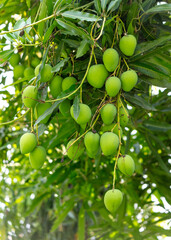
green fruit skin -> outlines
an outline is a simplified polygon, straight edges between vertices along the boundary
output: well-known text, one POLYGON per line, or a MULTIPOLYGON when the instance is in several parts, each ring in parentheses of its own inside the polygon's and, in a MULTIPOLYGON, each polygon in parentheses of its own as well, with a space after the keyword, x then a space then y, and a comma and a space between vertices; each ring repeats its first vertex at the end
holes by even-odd
POLYGON ((65 100, 64 101, 60 103, 59 108, 60 111, 64 117, 69 117, 70 116, 70 112, 71 104, 70 100, 67 99, 65 100))
POLYGON ((34 86, 29 86, 25 88, 22 95, 22 100, 25 106, 29 108, 34 107, 36 103, 38 93, 36 87, 34 86))
POLYGON ((15 79, 22 78, 24 75, 24 66, 22 65, 17 65, 14 67, 13 74, 14 72, 14 77, 15 79))
POLYGON ((119 112, 120 124, 123 128, 124 127, 128 124, 129 120, 129 116, 128 118, 129 115, 127 110, 122 107, 119 109, 119 112), (126 113, 127 111, 127 115, 126 113))
POLYGON ((34 71, 35 73, 36 78, 37 77, 39 73, 39 71, 41 64, 40 64, 38 65, 37 65, 34 71))
POLYGON ((80 106, 80 110, 79 115, 77 119, 74 118, 73 105, 72 105, 70 109, 70 113, 72 117, 77 123, 81 125, 87 123, 88 123, 91 118, 92 112, 91 114, 91 110, 88 105, 80 103, 79 106, 80 106))
MULTIPOLYGON (((113 123, 109 125, 106 125, 102 126, 101 131, 103 132, 107 132, 111 131, 117 135, 119 136, 118 124, 114 123, 113 123)), ((122 136, 123 135, 123 131, 121 127, 120 128, 120 135, 122 136)))
POLYGON ((29 78, 34 76, 34 69, 30 67, 29 67, 25 69, 24 72, 24 77, 25 77, 29 78))
POLYGON ((113 190, 109 190, 105 193, 104 200, 104 204, 108 211, 112 213, 113 213, 118 209, 121 204, 123 199, 123 195, 121 191, 118 189, 113 189, 115 190, 111 189, 113 190))
POLYGON ((122 73, 121 77, 121 81, 122 89, 127 92, 129 92, 136 84, 138 80, 138 77, 137 73, 133 70, 129 70, 127 71, 123 73, 122 73))
POLYGON ((35 135, 32 133, 26 133, 22 135, 20 139, 20 150, 22 154, 26 154, 33 151, 37 144, 37 140, 35 135))
POLYGON ((50 92, 53 97, 53 98, 57 98, 57 97, 62 91, 62 82, 63 78, 60 76, 55 76, 52 80, 50 84, 50 92))
POLYGON ((83 153, 85 149, 84 146, 83 142, 80 143, 80 141, 78 141, 75 143, 70 147, 70 146, 75 140, 76 139, 72 139, 68 142, 67 147, 67 153, 68 157, 72 160, 77 160, 83 153))
POLYGON ((35 68, 36 68, 36 66, 40 64, 40 59, 38 57, 34 57, 31 62, 31 66, 35 68))
POLYGON ((100 144, 102 151, 105 156, 107 156, 115 154, 119 145, 119 139, 117 135, 111 132, 107 132, 103 133, 100 139, 100 144))
POLYGON ((132 35, 125 35, 127 36, 123 36, 120 41, 119 43, 119 47, 122 52, 123 53, 127 56, 132 56, 134 53, 137 43, 137 42, 136 38, 132 35))
POLYGON ((40 81, 42 82, 46 82, 50 81, 53 76, 52 69, 52 68, 49 64, 45 64, 41 72, 41 77, 40 81))
POLYGON ((18 54, 14 54, 11 56, 9 61, 12 67, 14 67, 19 64, 20 59, 20 55, 17 53, 18 54))
POLYGON ((86 134, 84 138, 84 143, 86 147, 86 150, 93 156, 94 154, 94 157, 97 153, 99 149, 100 145, 100 137, 98 133, 89 132, 87 133, 86 134))
POLYGON ((121 82, 119 78, 115 77, 112 77, 108 78, 105 84, 105 88, 107 93, 110 97, 115 97, 119 92, 121 88, 121 82))
POLYGON ((106 50, 103 55, 103 62, 106 68, 109 72, 113 72, 116 68, 119 62, 119 56, 118 52, 114 49, 112 48, 110 48, 106 50))
POLYGON ((36 169, 40 169, 43 165, 46 159, 46 152, 45 148, 41 146, 37 146, 32 152, 30 152, 29 158, 32 168, 36 169))
POLYGON ((105 125, 109 125, 114 121, 116 114, 117 110, 116 112, 116 107, 112 104, 109 103, 107 104, 102 108, 101 113, 101 117, 103 121, 103 122, 105 125))
MULTIPOLYGON (((34 115, 35 119, 37 119, 43 114, 44 114, 45 111, 51 107, 51 104, 49 103, 39 103, 35 106, 34 111, 34 115), (36 112, 37 110, 37 114, 36 112)), ((50 115, 46 117, 40 122, 46 124, 50 117, 50 115)))
POLYGON ((108 72, 103 64, 97 64, 92 66, 91 66, 89 70, 87 75, 87 79, 90 85, 96 88, 102 88, 104 84, 106 79, 108 76, 108 72))
POLYGON ((128 176, 130 176, 134 173, 135 169, 135 165, 134 161, 131 156, 127 155, 123 156, 118 159, 118 167, 121 172, 128 176))
MULTIPOLYGON (((66 77, 62 82, 62 91, 64 91, 68 90, 71 86, 76 84, 77 82, 77 80, 73 77, 66 77)), ((69 100, 73 99, 74 95, 71 96, 67 99, 71 99, 69 100)))

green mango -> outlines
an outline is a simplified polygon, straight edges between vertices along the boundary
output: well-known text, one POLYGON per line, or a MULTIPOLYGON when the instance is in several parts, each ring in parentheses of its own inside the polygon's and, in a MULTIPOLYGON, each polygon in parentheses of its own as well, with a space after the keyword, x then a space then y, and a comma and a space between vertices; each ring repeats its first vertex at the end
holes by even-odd
POLYGON ((101 117, 103 121, 103 122, 105 125, 109 125, 114 121, 116 114, 117 111, 115 106, 113 105, 115 104, 111 104, 109 103, 105 105, 101 110, 101 117))
POLYGON ((91 66, 89 70, 87 75, 87 79, 90 85, 96 88, 102 88, 104 84, 106 79, 108 76, 108 72, 103 64, 97 64, 92 66, 91 66))
POLYGON ((128 176, 130 176, 134 173, 135 169, 135 165, 134 161, 131 156, 127 155, 125 155, 121 157, 118 160, 118 167, 121 172, 128 176))
POLYGON ((104 204, 108 211, 112 213, 112 214, 118 209, 121 204, 123 199, 123 196, 122 192, 118 189, 111 189, 113 190, 109 190, 105 193, 104 200, 104 204))
POLYGON ((115 97, 119 92, 121 88, 121 82, 119 78, 115 77, 109 77, 106 82, 105 84, 105 88, 107 93, 110 97, 115 97))
POLYGON ((101 149, 104 155, 107 156, 116 154, 118 146, 119 146, 119 139, 117 135, 111 132, 106 132, 104 133, 103 133, 100 139, 100 143, 101 149))
POLYGON ((22 154, 25 154, 33 151, 37 144, 37 140, 35 135, 32 133, 26 133, 22 135, 20 139, 20 150, 22 154))
POLYGON ((36 169, 40 169, 43 165, 46 159, 46 152, 45 148, 41 146, 37 146, 31 153, 30 151, 29 157, 30 163, 32 167, 32 168, 36 169))
POLYGON ((105 67, 109 72, 113 72, 116 68, 119 62, 119 56, 118 52, 114 49, 112 48, 108 48, 108 50, 107 48, 103 54, 103 62, 105 67))
POLYGON ((37 102, 38 94, 37 88, 34 86, 27 86, 24 90, 22 96, 22 100, 25 106, 28 108, 34 107, 37 102))
POLYGON ((133 35, 129 34, 130 35, 126 35, 121 38, 119 43, 119 47, 122 52, 123 53, 127 56, 131 56, 133 55, 137 44, 137 40, 136 39, 133 35))
POLYGON ((80 103, 79 106, 80 106, 80 110, 79 115, 77 119, 75 119, 73 111, 73 104, 70 109, 70 113, 72 117, 77 123, 81 125, 89 122, 91 118, 92 112, 91 114, 91 110, 88 105, 80 103))

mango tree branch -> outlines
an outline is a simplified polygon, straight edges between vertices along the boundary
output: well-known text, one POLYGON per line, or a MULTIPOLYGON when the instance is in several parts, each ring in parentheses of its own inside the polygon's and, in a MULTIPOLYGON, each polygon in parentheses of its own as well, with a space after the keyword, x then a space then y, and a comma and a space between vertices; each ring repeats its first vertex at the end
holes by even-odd
POLYGON ((8 125, 16 121, 17 121, 25 116, 30 110, 29 108, 23 115, 17 118, 7 122, 1 123, 0 122, 0 126, 8 125))

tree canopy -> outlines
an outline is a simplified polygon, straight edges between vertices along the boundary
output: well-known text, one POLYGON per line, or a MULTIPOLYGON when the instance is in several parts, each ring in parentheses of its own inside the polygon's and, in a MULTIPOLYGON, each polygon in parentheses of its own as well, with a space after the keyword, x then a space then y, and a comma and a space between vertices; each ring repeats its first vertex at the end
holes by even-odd
MULTIPOLYGON (((164 239, 171 234, 169 227, 169 220, 171 216, 169 209, 171 202, 170 185, 171 179, 170 166, 171 110, 171 100, 170 96, 171 82, 171 16, 171 5, 169 1, 147 0, 96 0, 92 1, 80 0, 44 0, 40 1, 26 0, 5 0, 0 2, 0 139, 0 236, 1 240, 38 239, 44 240, 63 239, 67 240, 74 239, 94 239, 141 240, 164 239), (135 71, 138 77, 138 83, 129 91, 121 89, 115 97, 110 97, 106 92, 105 84, 101 87, 93 87, 87 76, 91 67, 103 64, 103 54, 107 48, 114 48, 118 54, 118 63, 115 70, 107 73, 108 77, 114 76, 121 78, 122 73, 131 69, 135 71), (111 131, 117 126, 118 149, 114 154, 106 156, 104 151, 99 148, 97 154, 92 156, 85 148, 85 136, 88 131, 98 133, 100 137, 107 131, 111 131), (46 150, 46 159, 42 168, 34 169, 30 163, 28 154, 22 154, 20 148, 20 137, 27 132, 31 132, 35 134, 38 144, 46 150), (105 208, 104 201, 104 194, 113 187, 120 190, 123 194, 123 200, 118 209, 112 213, 105 208), (114 123, 111 128, 105 126, 101 114, 101 109, 107 103, 112 103, 116 108, 117 115, 114 123), (127 176, 118 168, 117 161, 120 156, 130 155, 135 162, 135 171, 132 176, 127 176), (22 98, 24 89, 30 85, 35 87, 38 91, 37 104, 35 109, 25 106, 22 98), (126 35, 134 35, 137 42, 135 53, 129 56, 124 54, 119 44, 121 38, 126 35), (88 118, 89 109, 83 119, 88 119, 84 124, 78 121, 82 106, 79 104, 86 104, 91 110, 91 119, 88 118), (127 112, 127 124, 122 126, 121 117, 127 112), (64 83, 64 79, 69 77, 73 83, 64 83), (42 104, 46 109, 38 109, 38 104, 42 104), (71 139, 75 141, 73 145, 67 145, 71 139), (120 108, 124 109, 123 114, 119 115, 120 108), (56 77, 56 81, 53 86, 52 80, 56 77), (72 146, 78 144, 76 151, 72 146), (72 157, 68 157, 70 150, 72 157), (70 114, 71 104, 73 109, 70 114)), ((30 92, 28 98, 35 101, 30 92)), ((102 76, 97 71, 98 79, 102 76)), ((41 155, 37 154, 36 159, 41 155)))

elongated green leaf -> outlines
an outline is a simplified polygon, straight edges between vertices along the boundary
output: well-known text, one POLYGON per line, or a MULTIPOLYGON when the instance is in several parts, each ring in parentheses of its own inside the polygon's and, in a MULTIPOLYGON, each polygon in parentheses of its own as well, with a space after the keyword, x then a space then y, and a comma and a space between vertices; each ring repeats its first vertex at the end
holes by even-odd
MULTIPOLYGON (((39 16, 39 20, 41 20, 47 16, 47 11, 46 0, 44 0, 39 4, 41 4, 41 8, 39 16)), ((38 24, 38 31, 41 37, 43 36, 45 22, 42 22, 38 24)))
POLYGON ((75 117, 76 121, 78 117, 80 112, 80 107, 79 102, 80 104, 80 98, 78 94, 74 99, 73 106, 74 119, 75 117))
POLYGON ((52 33, 54 29, 57 25, 57 23, 55 20, 53 23, 48 29, 45 34, 44 38, 43 43, 46 43, 49 39, 49 38, 52 33))
POLYGON ((63 13, 62 12, 62 16, 73 19, 78 19, 82 21, 88 21, 92 22, 93 21, 97 21, 99 19, 100 21, 99 17, 93 14, 88 13, 84 12, 77 11, 71 10, 73 11, 67 11, 63 13))
POLYGON ((80 45, 77 50, 76 57, 77 58, 81 57, 85 54, 86 54, 89 49, 89 45, 87 41, 85 40, 83 40, 80 44, 80 45))
POLYGON ((109 12, 111 9, 111 11, 115 11, 119 6, 122 0, 116 0, 112 1, 109 3, 107 11, 109 12))
POLYGON ((66 58, 62 60, 57 64, 57 65, 52 68, 52 72, 58 72, 65 64, 68 60, 70 58, 66 58))
POLYGON ((82 29, 78 27, 74 24, 70 22, 68 22, 62 19, 56 19, 57 23, 61 26, 67 30, 68 30, 68 34, 71 33, 71 35, 81 36, 83 38, 90 39, 90 36, 82 29))
POLYGON ((83 207, 84 206, 82 206, 79 213, 78 220, 78 239, 81 240, 85 240, 85 211, 83 207))
POLYGON ((169 124, 166 122, 160 122, 149 120, 147 120, 143 122, 143 125, 147 128, 153 131, 166 132, 170 130, 171 130, 171 124, 169 124))
POLYGON ((26 0, 26 3, 28 7, 29 9, 30 7, 31 0, 26 0))
POLYGON ((52 226, 51 231, 51 232, 55 231, 64 220, 66 217, 69 211, 71 211, 73 209, 75 201, 73 199, 68 201, 63 204, 63 210, 56 220, 52 226))
MULTIPOLYGON (((29 79, 27 78, 29 77, 26 77, 19 79, 16 81, 8 85, 6 85, 2 88, 4 89, 10 86, 16 85, 29 79)), ((35 76, 30 76, 33 77, 35 76)))
POLYGON ((107 5, 109 1, 110 0, 101 0, 101 5, 103 12, 105 10, 107 5))
POLYGON ((11 50, 7 50, 0 52, 0 63, 2 63, 9 59, 14 52, 13 48, 12 50, 10 49, 11 50))
POLYGON ((43 56, 41 65, 39 69, 39 74, 38 74, 36 82, 39 82, 41 78, 41 72, 45 64, 48 52, 50 45, 49 45, 46 50, 43 56))
POLYGON ((162 12, 171 11, 171 4, 160 4, 162 5, 157 5, 154 7, 149 9, 144 13, 149 14, 158 13, 162 12))
POLYGON ((100 0, 94 0, 94 3, 96 11, 100 14, 101 12, 101 5, 100 0))
POLYGON ((171 82, 169 81, 164 78, 163 77, 162 81, 158 79, 154 78, 151 78, 146 76, 142 76, 138 79, 140 79, 145 82, 152 85, 161 87, 171 89, 171 82))

